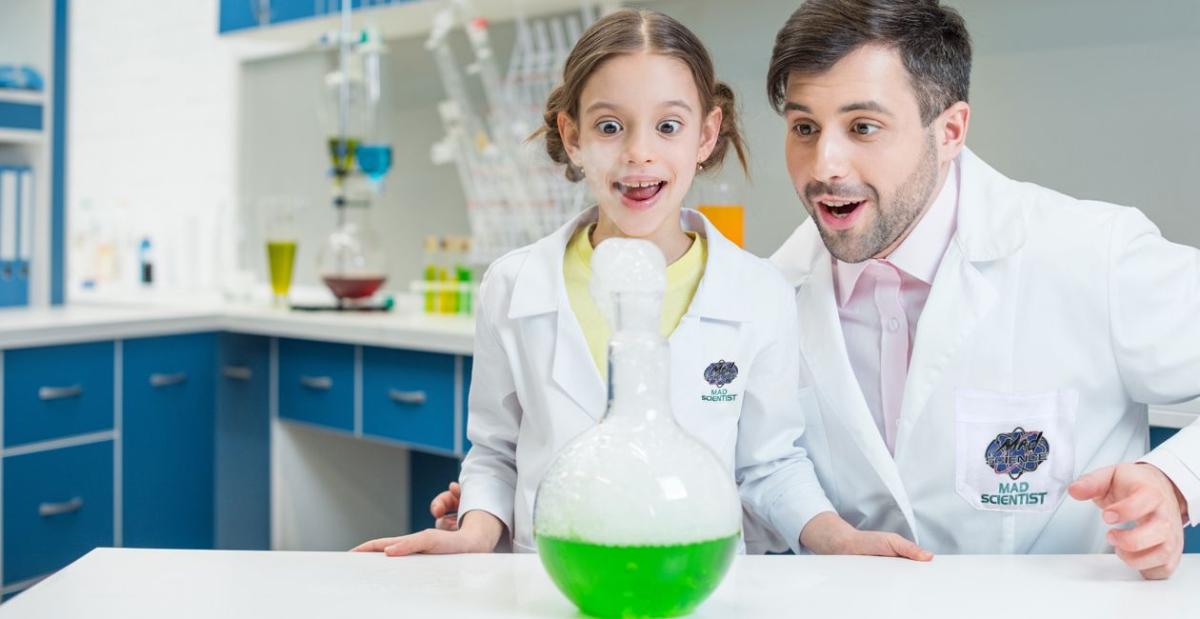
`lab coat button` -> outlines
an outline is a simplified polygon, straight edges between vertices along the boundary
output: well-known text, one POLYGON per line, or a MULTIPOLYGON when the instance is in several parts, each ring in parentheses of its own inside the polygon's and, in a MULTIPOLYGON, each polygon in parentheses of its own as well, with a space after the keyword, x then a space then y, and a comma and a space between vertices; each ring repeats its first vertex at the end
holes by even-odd
POLYGON ((889 331, 896 332, 899 328, 899 320, 893 316, 889 321, 888 326, 889 331))

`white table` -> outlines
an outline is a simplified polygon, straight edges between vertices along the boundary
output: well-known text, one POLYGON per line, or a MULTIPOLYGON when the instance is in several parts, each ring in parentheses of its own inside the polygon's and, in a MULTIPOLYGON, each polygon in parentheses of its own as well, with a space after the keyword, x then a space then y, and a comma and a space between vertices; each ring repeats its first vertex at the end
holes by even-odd
MULTIPOLYGON (((578 617, 578 612, 552 585, 535 555, 486 555, 392 558, 374 554, 291 552, 180 551, 123 549, 98 549, 1 606, 0 617, 109 618, 148 617, 296 618, 300 617, 399 618, 578 617)), ((722 585, 697 611, 695 617, 987 617, 1057 619, 1072 617, 1156 618, 1200 618, 1200 555, 1187 555, 1177 574, 1168 581, 1146 582, 1111 555, 1063 556, 944 556, 926 564, 875 557, 739 556, 722 585)))

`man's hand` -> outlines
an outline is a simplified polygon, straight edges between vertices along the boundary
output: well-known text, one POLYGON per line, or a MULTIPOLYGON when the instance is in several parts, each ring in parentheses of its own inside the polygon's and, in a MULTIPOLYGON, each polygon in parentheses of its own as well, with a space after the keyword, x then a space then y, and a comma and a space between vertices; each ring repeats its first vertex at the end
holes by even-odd
POLYGON ((810 520, 801 532, 800 541, 803 546, 816 554, 836 554, 881 556, 906 558, 917 561, 929 561, 934 557, 931 553, 898 534, 874 531, 859 531, 833 512, 823 512, 810 520))
POLYGON ((1103 510, 1102 517, 1106 523, 1116 526, 1126 523, 1135 523, 1134 527, 1126 529, 1115 528, 1108 530, 1107 541, 1114 546, 1117 555, 1129 566, 1139 571, 1144 578, 1153 580, 1169 578, 1180 562, 1184 540, 1182 513, 1186 503, 1179 491, 1165 474, 1152 465, 1143 463, 1123 463, 1087 473, 1070 485, 1068 490, 1072 497, 1080 501, 1091 500, 1103 510))
POLYGON ((451 482, 448 490, 437 495, 431 503, 430 512, 435 519, 435 528, 440 530, 453 531, 458 529, 457 512, 461 496, 461 486, 456 482, 451 482))
POLYGON ((402 556, 414 554, 455 554, 492 552, 504 531, 504 525, 499 519, 488 513, 480 511, 472 511, 458 530, 452 531, 429 529, 403 536, 379 538, 365 542, 354 548, 353 552, 383 552, 388 556, 402 556))

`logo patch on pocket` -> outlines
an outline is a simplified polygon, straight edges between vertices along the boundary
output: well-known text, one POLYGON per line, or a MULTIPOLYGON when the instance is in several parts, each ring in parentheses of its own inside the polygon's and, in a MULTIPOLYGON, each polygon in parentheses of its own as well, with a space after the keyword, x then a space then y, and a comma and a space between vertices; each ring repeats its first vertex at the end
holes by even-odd
POLYGON ((985 463, 997 474, 1007 474, 1013 481, 1019 478, 1025 473, 1031 473, 1047 460, 1051 446, 1042 431, 1027 431, 1018 426, 1011 432, 997 434, 987 447, 985 453, 985 463))
POLYGON ((737 377, 739 372, 736 363, 732 361, 726 361, 722 359, 707 366, 704 372, 704 378, 709 384, 719 388, 723 387, 727 384, 732 383, 737 377))

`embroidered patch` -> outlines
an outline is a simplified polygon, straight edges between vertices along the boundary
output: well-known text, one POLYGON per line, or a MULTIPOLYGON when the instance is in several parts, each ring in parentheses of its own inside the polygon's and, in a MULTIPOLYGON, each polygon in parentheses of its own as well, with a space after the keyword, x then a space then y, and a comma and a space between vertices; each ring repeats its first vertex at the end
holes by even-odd
POLYGON ((704 372, 704 378, 709 384, 719 388, 733 382, 738 377, 738 369, 735 362, 731 361, 726 361, 722 359, 709 365, 704 372))
POLYGON ((990 442, 985 452, 985 462, 995 473, 1007 475, 1015 481, 1025 473, 1033 472, 1048 459, 1050 448, 1048 441, 1042 431, 1027 431, 1017 426, 1011 433, 1000 433, 990 442))

